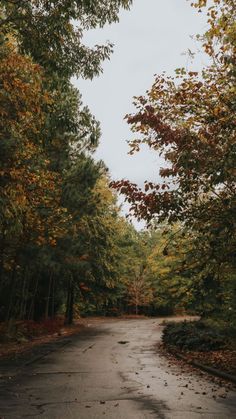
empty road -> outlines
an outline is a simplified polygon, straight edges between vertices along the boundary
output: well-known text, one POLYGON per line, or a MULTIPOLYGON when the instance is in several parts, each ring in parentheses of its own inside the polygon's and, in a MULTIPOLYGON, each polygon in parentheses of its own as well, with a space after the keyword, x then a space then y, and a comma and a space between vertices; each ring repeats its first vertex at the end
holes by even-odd
POLYGON ((46 345, 28 359, 9 363, 0 362, 0 418, 71 419, 143 419, 148 418, 172 419, 183 418, 187 419, 210 418, 215 419, 236 418, 236 392, 213 382, 208 375, 198 373, 174 363, 157 353, 157 344, 160 340, 162 328, 158 319, 136 319, 132 320, 110 320, 93 324, 76 336, 63 339, 58 342, 46 345))

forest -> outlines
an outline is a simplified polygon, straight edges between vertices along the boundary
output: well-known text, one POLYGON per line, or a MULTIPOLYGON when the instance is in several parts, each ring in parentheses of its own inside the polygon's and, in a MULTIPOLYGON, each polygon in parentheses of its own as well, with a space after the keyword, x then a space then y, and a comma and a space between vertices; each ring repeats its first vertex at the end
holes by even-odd
POLYGON ((160 169, 161 182, 156 184, 147 180, 142 189, 128 180, 113 181, 103 160, 98 162, 95 155, 101 135, 99 122, 84 103, 80 93, 71 81, 73 76, 91 80, 101 73, 103 61, 110 58, 113 48, 110 43, 89 47, 82 43, 84 32, 119 20, 119 10, 132 7, 132 0, 110 0, 106 2, 79 0, 2 0, 0 7, 1 28, 0 39, 0 225, 0 322, 6 324, 19 321, 40 321, 62 316, 69 325, 76 317, 92 315, 115 316, 131 313, 153 316, 189 313, 217 320, 233 328, 236 324, 236 122, 236 9, 234 0, 194 1, 192 5, 198 11, 208 8, 208 28, 205 34, 195 36, 209 58, 209 65, 199 73, 177 68, 175 78, 165 74, 157 75, 152 87, 145 97, 136 97, 136 113, 125 116, 136 137, 130 144, 130 154, 138 152, 143 143, 165 159, 166 166, 160 169), (136 231, 131 221, 121 214, 118 198, 120 192, 130 204, 132 216, 146 221, 147 229, 136 231))

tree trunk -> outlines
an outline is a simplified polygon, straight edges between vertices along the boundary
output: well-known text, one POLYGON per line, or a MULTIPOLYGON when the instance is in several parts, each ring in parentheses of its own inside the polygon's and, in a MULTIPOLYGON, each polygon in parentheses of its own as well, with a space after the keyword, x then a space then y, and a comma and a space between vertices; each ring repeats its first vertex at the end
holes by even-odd
POLYGON ((24 311, 26 296, 27 277, 27 269, 28 268, 24 267, 23 274, 22 284, 21 297, 20 304, 19 317, 22 321, 24 318, 24 311))
POLYGON ((54 318, 55 314, 55 280, 56 279, 52 278, 52 290, 51 305, 51 317, 54 318))
POLYGON ((70 326, 73 322, 74 312, 74 288, 72 283, 71 286, 71 292, 70 290, 71 294, 70 299, 69 312, 68 319, 68 323, 70 326))
POLYGON ((0 285, 2 281, 4 268, 3 267, 4 261, 4 257, 5 241, 5 236, 3 232, 3 230, 2 229, 1 235, 2 237, 0 241, 1 245, 0 243, 0 285))
POLYGON ((50 271, 49 281, 48 285, 48 289, 47 294, 45 308, 45 320, 48 319, 49 313, 49 306, 51 290, 52 280, 52 271, 50 271))
POLYGON ((37 294, 38 286, 39 279, 37 275, 37 277, 35 287, 34 293, 32 297, 30 306, 28 314, 28 320, 34 319, 35 302, 35 298, 37 294))
POLYGON ((67 296, 66 315, 65 320, 65 324, 69 324, 69 325, 73 323, 74 307, 74 288, 72 280, 70 280, 70 282, 68 284, 67 296))
POLYGON ((10 294, 9 298, 8 307, 5 320, 8 321, 11 317, 12 313, 13 301, 15 295, 15 291, 16 275, 16 264, 14 264, 14 266, 11 277, 10 286, 10 294))

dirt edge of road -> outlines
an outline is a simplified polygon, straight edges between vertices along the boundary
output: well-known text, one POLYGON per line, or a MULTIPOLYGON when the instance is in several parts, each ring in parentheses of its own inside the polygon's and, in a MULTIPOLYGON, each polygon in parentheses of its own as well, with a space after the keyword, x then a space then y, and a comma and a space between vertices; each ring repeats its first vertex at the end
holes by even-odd
POLYGON ((178 359, 179 359, 187 364, 199 369, 210 374, 223 379, 227 381, 231 381, 234 384, 236 384, 236 376, 234 375, 216 368, 209 365, 205 365, 200 362, 199 361, 194 359, 190 359, 182 354, 179 353, 172 349, 173 348, 168 348, 167 351, 177 358, 178 359))
POLYGON ((71 337, 76 335, 82 332, 86 328, 100 324, 106 322, 123 320, 138 319, 145 319, 145 316, 130 316, 126 316, 118 317, 91 317, 81 318, 75 321, 73 325, 64 325, 58 328, 58 330, 52 333, 45 333, 37 337, 28 338, 21 341, 16 340, 7 342, 0 342, 0 361, 18 357, 19 356, 23 356, 27 353, 44 345, 55 342, 60 341, 67 337, 71 337))
POLYGON ((42 335, 21 341, 15 341, 3 343, 0 343, 0 361, 18 357, 23 356, 27 353, 35 349, 40 349, 41 346, 55 342, 55 343, 64 339, 78 334, 86 328, 90 327, 90 325, 94 325, 100 322, 105 321, 101 318, 92 318, 94 319, 87 318, 77 320, 73 325, 65 325, 57 331, 53 333, 42 334, 42 335))

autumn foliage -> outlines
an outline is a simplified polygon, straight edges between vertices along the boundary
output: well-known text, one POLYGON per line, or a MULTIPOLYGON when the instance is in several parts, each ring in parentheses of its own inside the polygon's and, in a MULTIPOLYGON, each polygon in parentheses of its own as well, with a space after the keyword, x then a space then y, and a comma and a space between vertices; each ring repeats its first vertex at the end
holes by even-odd
POLYGON ((130 144, 130 154, 139 151, 142 145, 146 145, 165 159, 166 165, 158 171, 162 180, 158 183, 146 181, 142 188, 126 180, 112 182, 113 192, 109 186, 110 180, 104 162, 96 161, 93 154, 97 147, 101 133, 99 124, 83 102, 80 93, 70 81, 73 76, 92 78, 101 72, 102 61, 109 57, 112 50, 111 44, 89 47, 83 43, 83 31, 117 21, 120 8, 129 8, 132 2, 128 0, 110 0, 106 2, 32 0, 18 1, 3 0, 0 7, 0 220, 0 321, 29 321, 53 318, 58 314, 63 314, 67 323, 71 323, 75 315, 124 313, 167 314, 189 310, 204 316, 222 316, 229 323, 235 322, 236 300, 235 271, 236 239, 235 219, 236 207, 236 138, 235 101, 236 70, 235 5, 233 0, 198 1, 192 4, 197 10, 208 9, 208 29, 205 35, 197 37, 209 59, 209 65, 199 73, 178 68, 173 78, 164 73, 156 76, 153 86, 145 97, 135 97, 136 113, 125 117, 137 137, 130 144), (115 189, 125 195, 135 217, 146 220, 151 229, 139 233, 120 215, 115 189))
POLYGON ((99 124, 82 101, 80 93, 71 82, 71 77, 76 75, 91 79, 100 73, 103 60, 109 57, 113 47, 109 44, 90 48, 82 43, 83 31, 117 21, 119 8, 128 8, 132 1, 125 0, 112 0, 103 5, 96 1, 96 6, 84 1, 4 1, 0 5, 0 76, 1 80, 0 95, 0 321, 10 321, 10 319, 31 320, 47 319, 63 312, 69 324, 73 321, 75 307, 78 302, 87 303, 99 307, 112 297, 120 277, 117 269, 119 254, 116 232, 122 223, 114 197, 109 189, 105 165, 101 162, 94 162, 93 153, 97 147, 100 135, 99 124))
POLYGON ((208 7, 208 29, 204 36, 197 36, 208 56, 210 64, 200 73, 177 68, 175 77, 170 77, 164 73, 157 76, 147 96, 135 98, 136 114, 126 115, 126 120, 136 134, 136 138, 130 142, 130 154, 140 150, 141 145, 147 145, 167 162, 159 171, 161 182, 157 184, 147 181, 142 189, 126 180, 113 182, 113 187, 126 196, 126 200, 130 203, 132 213, 140 219, 145 219, 150 225, 156 222, 181 223, 183 235, 190 234, 189 245, 194 251, 188 251, 183 258, 183 275, 190 273, 195 276, 205 297, 211 291, 215 296, 214 306, 216 311, 223 307, 222 312, 235 314, 235 278, 236 232, 235 225, 236 203, 236 135, 235 103, 236 69, 236 49, 235 26, 236 9, 235 2, 228 0, 216 0, 211 4, 206 1, 195 2, 191 5, 198 9, 208 7))

